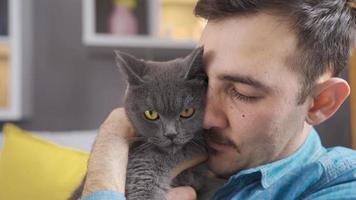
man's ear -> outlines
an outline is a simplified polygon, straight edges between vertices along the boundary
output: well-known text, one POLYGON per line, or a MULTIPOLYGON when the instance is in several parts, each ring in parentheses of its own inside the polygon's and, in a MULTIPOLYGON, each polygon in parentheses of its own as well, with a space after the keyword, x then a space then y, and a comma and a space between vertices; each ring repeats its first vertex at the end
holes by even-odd
POLYGON ((343 103, 350 93, 350 87, 346 81, 340 78, 333 77, 323 82, 316 84, 312 91, 312 102, 310 107, 308 113, 306 121, 311 125, 315 125, 319 124, 323 122, 333 115, 343 103))

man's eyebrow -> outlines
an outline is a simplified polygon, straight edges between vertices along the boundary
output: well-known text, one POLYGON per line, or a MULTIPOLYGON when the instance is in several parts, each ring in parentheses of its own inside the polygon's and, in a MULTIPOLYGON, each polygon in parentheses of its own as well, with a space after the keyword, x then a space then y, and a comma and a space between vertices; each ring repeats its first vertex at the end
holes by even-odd
POLYGON ((253 78, 248 76, 232 75, 221 75, 217 77, 219 78, 217 79, 221 80, 233 82, 240 83, 244 84, 249 85, 258 89, 260 89, 264 91, 265 92, 271 92, 272 89, 266 85, 257 80, 253 78))

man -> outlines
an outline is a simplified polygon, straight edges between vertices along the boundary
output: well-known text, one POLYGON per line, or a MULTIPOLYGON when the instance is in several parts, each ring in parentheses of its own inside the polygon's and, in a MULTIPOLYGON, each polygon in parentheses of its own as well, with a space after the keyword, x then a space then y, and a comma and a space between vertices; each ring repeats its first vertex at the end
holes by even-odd
MULTIPOLYGON (((216 192, 214 199, 356 199, 356 152, 345 148, 325 149, 320 143, 319 137, 312 126, 323 122, 334 114, 349 94, 350 88, 346 81, 336 77, 346 65, 355 37, 356 32, 354 2, 344 0, 322 0, 318 1, 302 0, 199 0, 195 9, 197 15, 207 19, 208 23, 202 35, 201 43, 204 47, 204 63, 209 80, 209 86, 203 126, 207 131, 207 141, 210 151, 208 161, 209 168, 217 175, 229 179, 225 185, 216 192)), ((102 126, 89 162, 88 177, 83 196, 89 195, 86 199, 99 199, 104 195, 112 195, 119 199, 119 195, 124 193, 128 143, 125 138, 134 132, 126 119, 122 109, 117 109, 102 126), (112 144, 114 140, 120 141, 121 145, 112 144), (105 190, 114 192, 99 192, 105 190)), ((196 199, 195 191, 189 187, 173 189, 169 194, 169 199, 196 199)), ((185 163, 175 173, 202 161, 204 157, 185 163)))

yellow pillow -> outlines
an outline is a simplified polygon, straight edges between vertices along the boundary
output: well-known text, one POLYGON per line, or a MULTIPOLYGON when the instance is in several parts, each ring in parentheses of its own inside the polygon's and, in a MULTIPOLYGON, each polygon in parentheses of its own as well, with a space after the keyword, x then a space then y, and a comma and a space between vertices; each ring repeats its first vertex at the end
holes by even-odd
POLYGON ((0 200, 65 200, 80 182, 86 171, 86 165, 88 157, 88 153, 86 153, 57 145, 36 137, 23 130, 22 130, 11 124, 5 124, 3 132, 4 134, 4 144, 3 149, 0 155, 0 200))

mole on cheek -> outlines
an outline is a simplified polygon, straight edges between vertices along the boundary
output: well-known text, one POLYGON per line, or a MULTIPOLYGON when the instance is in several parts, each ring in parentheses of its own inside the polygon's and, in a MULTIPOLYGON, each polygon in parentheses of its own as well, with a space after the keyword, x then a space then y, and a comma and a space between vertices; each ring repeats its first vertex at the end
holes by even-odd
POLYGON ((242 117, 245 118, 245 115, 243 114, 242 113, 242 117))

